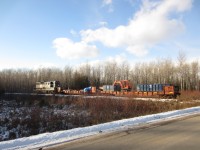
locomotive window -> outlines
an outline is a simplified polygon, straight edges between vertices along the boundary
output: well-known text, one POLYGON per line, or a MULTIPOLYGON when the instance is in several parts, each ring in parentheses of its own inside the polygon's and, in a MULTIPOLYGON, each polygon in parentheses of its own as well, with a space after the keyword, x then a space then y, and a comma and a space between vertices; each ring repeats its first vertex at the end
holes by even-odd
POLYGON ((50 82, 50 87, 54 87, 53 82, 50 82))
POLYGON ((55 85, 56 83, 56 87, 60 87, 60 82, 58 81, 56 81, 55 85))
POLYGON ((179 86, 174 86, 175 90, 175 91, 179 91, 179 86))

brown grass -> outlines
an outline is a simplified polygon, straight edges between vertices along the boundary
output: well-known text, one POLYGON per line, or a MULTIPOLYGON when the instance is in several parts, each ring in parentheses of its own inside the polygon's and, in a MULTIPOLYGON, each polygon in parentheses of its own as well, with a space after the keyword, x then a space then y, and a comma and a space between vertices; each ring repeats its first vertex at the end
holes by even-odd
POLYGON ((91 122, 91 124, 95 124, 102 123, 115 120, 134 117, 151 114, 163 112, 180 109, 191 107, 200 105, 198 104, 200 103, 183 103, 178 101, 166 102, 162 102, 156 101, 158 102, 148 101, 140 101, 132 99, 118 100, 107 97, 108 98, 104 98, 88 99, 80 98, 77 100, 75 105, 81 109, 84 109, 90 112, 91 122))
POLYGON ((181 91, 181 94, 179 98, 178 99, 178 100, 183 101, 199 100, 200 100, 200 91, 181 91))

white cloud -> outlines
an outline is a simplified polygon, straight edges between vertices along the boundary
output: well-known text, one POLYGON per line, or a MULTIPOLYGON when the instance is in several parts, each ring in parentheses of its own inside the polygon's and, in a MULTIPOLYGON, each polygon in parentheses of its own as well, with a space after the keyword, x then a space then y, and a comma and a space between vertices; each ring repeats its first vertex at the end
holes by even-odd
POLYGON ((81 63, 76 65, 75 68, 77 69, 81 67, 81 66, 90 65, 92 67, 101 67, 108 62, 108 63, 112 63, 114 62, 118 64, 119 65, 125 62, 129 62, 127 61, 127 57, 126 54, 122 53, 121 54, 113 56, 110 56, 106 58, 101 60, 99 59, 94 60, 81 63))
POLYGON ((116 62, 118 64, 122 64, 120 63, 126 62, 127 59, 126 54, 122 53, 121 54, 113 56, 111 56, 105 59, 107 60, 104 61, 109 62, 116 62))
MULTIPOLYGON (((111 29, 104 27, 94 30, 83 30, 80 32, 82 37, 82 41, 84 41, 87 43, 95 42, 97 41, 108 47, 125 47, 128 52, 137 56, 141 56, 147 54, 149 48, 158 43, 181 33, 185 30, 184 24, 181 20, 171 16, 169 16, 173 13, 177 13, 185 11, 191 8, 192 4, 192 0, 185 0, 180 2, 179 0, 166 0, 153 2, 148 0, 143 0, 143 4, 139 11, 137 12, 129 22, 128 25, 122 25, 115 28, 111 29)), ((106 2, 109 4, 109 1, 106 2)))
POLYGON ((103 4, 102 5, 103 7, 108 6, 108 12, 113 12, 114 11, 113 4, 112 6, 113 1, 111 0, 103 0, 103 4))
POLYGON ((108 23, 104 21, 100 21, 102 22, 99 22, 99 25, 104 27, 104 25, 105 27, 108 23))
POLYGON ((125 0, 131 4, 131 6, 137 5, 136 4, 136 0, 125 0))
POLYGON ((36 62, 38 63, 30 61, 28 63, 27 61, 25 62, 22 60, 17 60, 9 61, 9 64, 7 60, 0 60, 0 70, 7 69, 31 69, 46 68, 53 68, 58 67, 58 65, 50 62, 36 62))
POLYGON ((112 4, 112 0, 103 0, 103 5, 111 5, 112 4))
MULTIPOLYGON (((182 21, 177 15, 191 8, 193 0, 185 0, 180 2, 179 0, 167 0, 157 1, 143 0, 142 6, 139 11, 135 13, 133 17, 129 21, 127 25, 120 25, 112 29, 105 27, 106 22, 100 23, 105 25, 94 30, 90 29, 80 31, 81 41, 79 42, 74 42, 67 38, 58 38, 53 41, 54 48, 56 48, 56 52, 59 57, 69 59, 86 57, 85 58, 95 57, 100 53, 95 45, 95 42, 101 42, 105 47, 118 48, 125 49, 129 53, 139 57, 147 55, 149 53, 149 49, 155 45, 166 40, 174 37, 185 31, 185 27, 182 21)), ((112 5, 112 0, 104 0, 103 3, 107 5, 112 5)), ((76 34, 72 29, 71 31, 72 34, 76 34)))
POLYGON ((99 52, 96 46, 94 45, 90 45, 83 41, 79 42, 74 42, 67 38, 58 38, 53 41, 53 47, 56 48, 56 52, 59 57, 69 59, 86 58, 96 57, 97 56, 99 52))
POLYGON ((127 51, 132 54, 139 57, 142 56, 146 55, 147 53, 148 55, 148 50, 142 45, 137 45, 133 46, 129 46, 127 47, 127 51))
POLYGON ((75 35, 76 37, 77 33, 75 30, 71 29, 70 32, 74 37, 75 35))

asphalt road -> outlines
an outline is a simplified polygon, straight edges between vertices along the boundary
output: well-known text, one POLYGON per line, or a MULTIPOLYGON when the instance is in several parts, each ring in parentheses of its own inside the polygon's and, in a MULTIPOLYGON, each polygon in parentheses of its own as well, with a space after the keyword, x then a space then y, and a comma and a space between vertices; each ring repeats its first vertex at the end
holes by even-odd
POLYGON ((48 148, 48 150, 173 150, 171 149, 180 150, 200 150, 200 115, 196 115, 189 117, 173 121, 168 121, 160 123, 148 125, 143 126, 136 129, 134 128, 127 130, 119 132, 112 133, 106 134, 102 134, 98 136, 87 138, 82 139, 70 142, 54 147, 48 148))

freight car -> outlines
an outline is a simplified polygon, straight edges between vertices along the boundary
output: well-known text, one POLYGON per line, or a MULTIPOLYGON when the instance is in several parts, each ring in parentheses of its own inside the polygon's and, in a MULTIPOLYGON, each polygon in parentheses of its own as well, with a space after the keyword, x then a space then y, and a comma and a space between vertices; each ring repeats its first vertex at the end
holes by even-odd
POLYGON ((138 85, 137 86, 137 91, 134 93, 138 96, 143 96, 141 97, 148 96, 158 96, 164 98, 164 97, 171 98, 175 98, 180 95, 179 86, 176 86, 172 84, 140 84, 138 85))
POLYGON ((61 88, 60 83, 59 81, 45 81, 47 82, 42 81, 40 82, 36 82, 36 86, 34 90, 36 93, 59 93, 61 92, 61 88))

